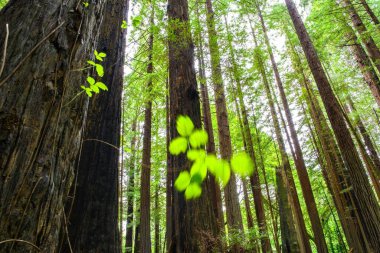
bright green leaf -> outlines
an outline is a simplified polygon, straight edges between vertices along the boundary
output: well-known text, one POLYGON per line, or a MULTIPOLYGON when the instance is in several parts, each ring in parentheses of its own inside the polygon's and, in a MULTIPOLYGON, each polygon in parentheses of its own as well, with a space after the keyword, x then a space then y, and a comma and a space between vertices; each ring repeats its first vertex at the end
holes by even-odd
POLYGON ((177 130, 180 135, 185 137, 190 136, 193 131, 194 127, 194 125, 191 119, 187 116, 182 116, 182 115, 177 118, 176 125, 177 130))
POLYGON ((95 79, 90 76, 87 77, 87 81, 90 85, 94 85, 95 83, 95 79))
POLYGON ((104 69, 102 65, 98 64, 96 64, 96 69, 98 76, 103 77, 104 75, 104 69))
POLYGON ((127 27, 127 23, 124 19, 122 22, 121 28, 124 29, 128 28, 127 27))
POLYGON ((95 85, 90 85, 90 89, 94 92, 98 94, 100 92, 98 87, 95 85))
POLYGON ((220 182, 224 185, 222 186, 226 186, 229 181, 231 172, 230 169, 229 163, 227 161, 223 160, 218 160, 218 164, 219 165, 215 166, 215 176, 218 182, 220 182))
POLYGON ((83 2, 84 7, 86 8, 90 5, 89 4, 88 2, 83 2))
POLYGON ((99 57, 104 58, 107 56, 106 53, 102 52, 101 51, 98 55, 99 57))
POLYGON ((191 178, 189 173, 188 171, 185 171, 181 172, 176 180, 174 185, 177 190, 181 192, 182 191, 183 191, 189 186, 191 178))
POLYGON ((197 148, 206 145, 208 141, 208 135, 206 131, 202 130, 196 130, 190 135, 189 142, 190 140, 190 144, 193 148, 197 148))
POLYGON ((206 165, 208 168, 211 174, 215 175, 215 170, 216 168, 219 164, 219 160, 215 155, 211 154, 212 155, 207 155, 205 161, 206 165))
POLYGON ((190 160, 195 161, 200 159, 204 159, 206 156, 206 152, 203 150, 196 150, 192 149, 194 150, 189 150, 187 153, 187 158, 190 160))
POLYGON ((96 66, 96 63, 94 61, 88 60, 87 63, 93 66, 96 66))
POLYGON ((189 200, 190 199, 198 198, 201 194, 202 193, 202 189, 201 186, 196 183, 193 183, 189 184, 185 192, 185 198, 189 200))
POLYGON ((108 91, 108 88, 104 83, 100 82, 96 82, 95 85, 102 90, 107 91, 108 91))
POLYGON ((202 182, 204 180, 207 175, 207 166, 205 162, 201 160, 197 161, 196 161, 192 166, 190 170, 190 174, 192 177, 196 174, 199 174, 201 178, 202 182))
POLYGON ((178 155, 181 153, 185 153, 187 149, 188 145, 188 142, 186 138, 182 137, 178 137, 174 139, 170 142, 169 148, 169 152, 173 155, 178 155))
POLYGON ((237 174, 243 177, 247 176, 252 175, 254 168, 253 162, 249 155, 243 152, 233 156, 231 160, 231 166, 233 171, 237 174))

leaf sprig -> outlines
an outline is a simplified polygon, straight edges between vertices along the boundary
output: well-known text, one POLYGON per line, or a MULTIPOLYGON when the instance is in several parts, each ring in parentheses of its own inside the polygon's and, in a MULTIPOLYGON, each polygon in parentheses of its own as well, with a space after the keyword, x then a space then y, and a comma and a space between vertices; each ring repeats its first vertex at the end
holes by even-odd
POLYGON ((186 153, 187 157, 192 163, 190 171, 186 170, 182 171, 177 178, 174 185, 177 190, 181 192, 185 191, 185 199, 194 199, 200 197, 202 193, 202 184, 207 176, 207 172, 209 172, 225 187, 229 182, 231 174, 231 169, 235 173, 243 177, 251 175, 254 172, 253 163, 249 155, 245 153, 240 153, 233 156, 230 162, 223 159, 218 158, 213 154, 207 154, 204 148, 208 141, 208 135, 206 131, 202 129, 195 129, 193 122, 188 116, 182 116, 182 115, 177 118, 176 125, 177 130, 180 136, 172 140, 169 146, 169 152, 173 155, 179 155, 182 153, 186 153))
MULTIPOLYGON (((82 85, 81 87, 86 93, 89 97, 92 97, 94 92, 95 93, 97 94, 101 91, 99 90, 108 91, 108 87, 104 83, 99 81, 97 82, 94 77, 88 76, 87 78, 87 82, 89 85, 89 87, 82 85)), ((92 66, 95 67, 96 72, 99 77, 103 77, 104 75, 104 69, 102 65, 91 60, 88 60, 87 63, 92 66)), ((97 60, 101 62, 103 62, 104 58, 107 56, 106 53, 102 52, 99 53, 96 49, 94 53, 94 55, 97 60)))

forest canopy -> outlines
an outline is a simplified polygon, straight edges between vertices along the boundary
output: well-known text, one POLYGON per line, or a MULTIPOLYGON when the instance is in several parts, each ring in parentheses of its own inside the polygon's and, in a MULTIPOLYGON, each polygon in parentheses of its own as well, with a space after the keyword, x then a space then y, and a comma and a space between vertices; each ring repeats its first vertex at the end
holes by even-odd
POLYGON ((0 0, 0 252, 93 253, 162 253, 319 252, 380 252, 380 0, 142 0, 90 0, 86 1, 24 0, 0 0))

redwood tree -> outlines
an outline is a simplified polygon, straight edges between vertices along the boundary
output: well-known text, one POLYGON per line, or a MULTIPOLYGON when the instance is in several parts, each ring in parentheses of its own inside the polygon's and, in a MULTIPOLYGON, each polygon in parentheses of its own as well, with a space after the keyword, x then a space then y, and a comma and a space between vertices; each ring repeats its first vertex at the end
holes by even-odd
MULTIPOLYGON (((9 36, 7 54, 5 67, 0 80, 0 170, 3 174, 0 178, 0 241, 11 239, 20 239, 34 244, 44 252, 57 252, 59 231, 64 223, 64 204, 74 177, 74 168, 82 137, 82 128, 85 122, 89 98, 84 94, 72 99, 81 92, 80 85, 85 83, 86 72, 73 71, 84 67, 98 45, 100 21, 104 14, 104 6, 109 1, 101 0, 92 3, 84 9, 79 1, 72 1, 61 2, 53 0, 40 1, 12 0, 0 11, 0 23, 13 25, 9 36)), ((24 252, 32 250, 29 244, 14 241, 0 245, 2 252, 24 252)), ((4 48, 5 34, 5 25, 0 25, 0 47, 4 48)))

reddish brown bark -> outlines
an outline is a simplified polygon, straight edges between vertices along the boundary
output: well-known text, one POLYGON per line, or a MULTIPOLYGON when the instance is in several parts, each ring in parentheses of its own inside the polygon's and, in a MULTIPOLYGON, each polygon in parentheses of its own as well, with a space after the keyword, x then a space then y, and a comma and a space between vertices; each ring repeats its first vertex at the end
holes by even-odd
POLYGON ((316 82, 329 119, 332 127, 348 171, 352 185, 352 195, 354 199, 361 224, 365 224, 364 228, 364 234, 368 242, 368 251, 375 251, 380 248, 380 241, 373 238, 380 238, 380 208, 369 183, 366 173, 348 129, 345 123, 345 118, 325 73, 312 42, 299 14, 292 0, 286 0, 287 7, 308 62, 310 68, 316 82))

